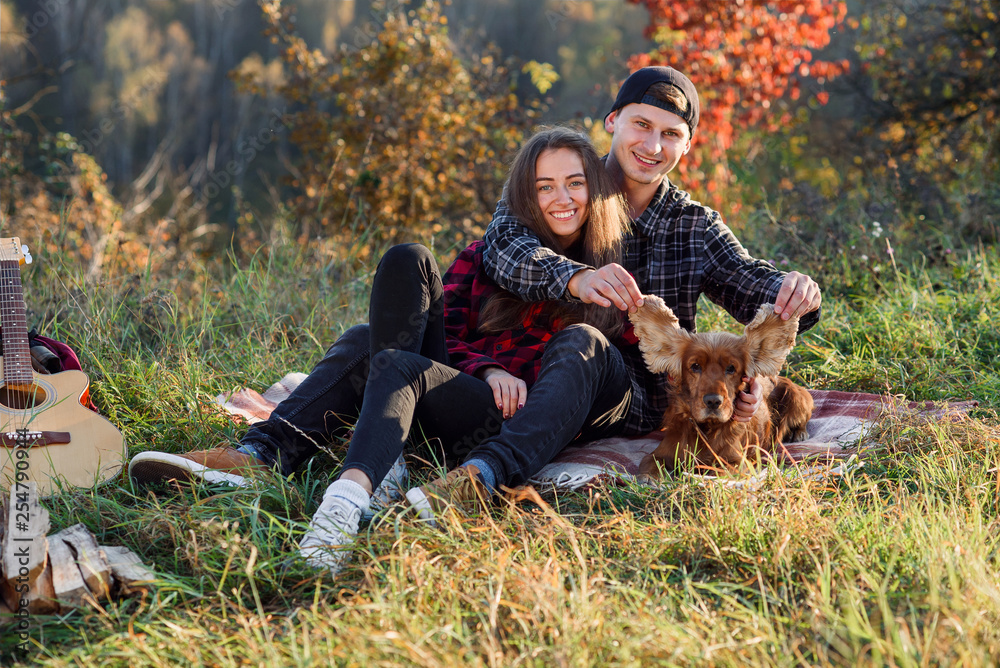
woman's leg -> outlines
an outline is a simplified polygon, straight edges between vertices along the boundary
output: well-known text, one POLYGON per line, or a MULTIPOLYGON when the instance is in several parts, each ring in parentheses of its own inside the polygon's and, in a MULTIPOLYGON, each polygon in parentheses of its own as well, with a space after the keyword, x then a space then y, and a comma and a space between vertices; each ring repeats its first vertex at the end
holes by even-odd
POLYGON ((351 328, 332 345, 324 357, 293 393, 276 407, 269 420, 254 425, 244 437, 239 451, 227 447, 177 454, 151 451, 138 454, 130 463, 129 474, 140 484, 162 480, 191 478, 245 485, 244 476, 255 469, 278 468, 284 476, 292 473, 322 446, 346 435, 359 413, 370 373, 379 371, 370 365, 371 353, 393 348, 422 353, 429 358, 446 363, 441 277, 431 252, 416 243, 392 247, 383 257, 373 279, 370 314, 373 323, 351 328))
POLYGON ((512 486, 523 484, 571 442, 579 438, 589 440, 615 435, 622 429, 631 401, 631 381, 620 352, 596 329, 587 325, 573 325, 555 335, 547 344, 538 378, 530 390, 525 405, 506 421, 497 435, 485 439, 470 452, 468 459, 484 461, 496 474, 497 483, 512 486))
POLYGON ((172 479, 195 479, 239 485, 247 484, 245 476, 255 472, 277 468, 286 476, 320 447, 346 433, 359 410, 368 374, 370 337, 367 325, 358 325, 348 330, 330 347, 325 356, 289 397, 275 408, 268 420, 253 425, 243 438, 240 449, 221 447, 178 454, 153 451, 143 452, 132 459, 129 466, 129 475, 141 485, 172 479))
POLYGON ((444 321, 443 285, 438 265, 430 250, 418 243, 396 245, 384 254, 376 271, 370 303, 369 318, 372 354, 391 349, 417 353, 431 360, 447 365, 448 359, 444 321))
POLYGON ((338 571, 350 554, 348 547, 357 531, 362 514, 367 509, 374 481, 380 481, 401 453, 415 420, 419 420, 424 435, 441 440, 447 456, 453 458, 463 455, 468 449, 466 438, 470 434, 484 437, 499 430, 502 422, 501 411, 496 407, 492 391, 486 383, 450 367, 417 354, 395 350, 385 350, 372 357, 372 368, 380 371, 371 373, 365 390, 362 408, 342 469, 341 477, 329 486, 300 544, 300 552, 312 566, 338 571))
POLYGON ((499 432, 476 440, 463 466, 428 484, 408 491, 406 497, 423 518, 430 519, 450 505, 473 502, 484 497, 484 487, 516 486, 524 483, 576 438, 588 440, 614 435, 622 431, 632 396, 632 384, 620 352, 595 328, 585 325, 574 325, 554 336, 547 344, 538 378, 529 391, 524 407, 502 423, 499 432))
POLYGON ((357 325, 346 331, 328 350, 324 357, 288 398, 277 405, 268 420, 253 425, 240 443, 265 463, 278 467, 283 475, 289 475, 322 446, 347 435, 361 407, 364 389, 369 375, 369 325, 357 325))
POLYGON ((377 377, 373 373, 366 388, 362 409, 343 466, 344 472, 353 469, 363 472, 371 482, 380 481, 402 451, 416 421, 423 436, 440 442, 447 458, 460 462, 479 441, 499 432, 503 423, 502 414, 487 383, 455 369, 416 354, 399 351, 382 351, 373 358, 372 367, 383 367, 377 377))
POLYGON ((370 324, 352 327, 331 348, 302 384, 287 399, 277 406, 270 419, 253 427, 242 440, 265 462, 279 465, 283 474, 288 475, 315 453, 320 446, 347 435, 362 408, 366 384, 381 373, 386 362, 385 358, 370 359, 370 355, 392 349, 417 353, 446 365, 447 359, 443 321, 443 288, 437 264, 429 250, 418 244, 403 244, 389 249, 380 261, 373 280, 369 314, 370 324))

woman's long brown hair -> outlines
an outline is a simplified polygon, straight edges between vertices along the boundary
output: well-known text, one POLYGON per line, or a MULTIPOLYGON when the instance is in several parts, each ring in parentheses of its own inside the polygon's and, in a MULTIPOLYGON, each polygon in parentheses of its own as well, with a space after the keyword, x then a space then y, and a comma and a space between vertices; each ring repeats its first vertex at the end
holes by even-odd
MULTIPOLYGON (((509 210, 519 218, 520 222, 537 235, 542 244, 556 253, 596 268, 621 260, 623 237, 630 225, 624 199, 607 173, 602 161, 588 138, 580 132, 566 127, 542 128, 526 142, 514 157, 504 190, 504 199, 509 210), (538 204, 536 177, 536 165, 538 158, 545 150, 569 149, 580 155, 588 190, 587 217, 583 227, 582 239, 567 249, 551 231, 538 204)), ((501 292, 490 298, 481 313, 479 327, 482 331, 495 332, 522 327, 529 310, 538 309, 552 321, 557 321, 563 326, 576 323, 586 323, 594 326, 610 337, 618 333, 622 324, 621 315, 617 308, 561 301, 527 303, 506 292, 501 292)))

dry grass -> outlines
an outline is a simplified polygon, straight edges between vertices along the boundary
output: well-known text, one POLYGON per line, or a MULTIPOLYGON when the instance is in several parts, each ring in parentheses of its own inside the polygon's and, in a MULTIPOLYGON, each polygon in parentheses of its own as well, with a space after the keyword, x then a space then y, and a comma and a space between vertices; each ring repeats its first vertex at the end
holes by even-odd
MULTIPOLYGON (((773 477, 756 493, 672 479, 662 491, 609 485, 579 493, 543 494, 543 502, 508 506, 433 529, 393 511, 362 530, 353 563, 336 579, 315 573, 294 558, 296 542, 337 464, 336 450, 296 476, 256 491, 183 486, 140 493, 122 479, 100 489, 56 496, 47 503, 57 528, 82 521, 106 544, 126 544, 156 568, 163 580, 143 596, 91 610, 32 620, 32 651, 16 665, 546 665, 991 665, 1000 660, 1000 425, 996 415, 995 327, 959 316, 999 297, 995 280, 940 301, 930 287, 907 291, 902 276, 899 291, 867 306, 826 296, 826 324, 805 338, 791 372, 808 385, 905 393, 913 399, 975 396, 982 404, 970 420, 927 422, 899 416, 882 420, 867 438, 862 467, 839 479, 807 481, 773 477), (936 338, 920 346, 943 354, 913 354, 890 326, 906 310, 915 332, 936 338), (962 358, 962 374, 948 375, 957 356, 962 358)), ((47 320, 82 349, 100 407, 123 429, 132 454, 148 448, 183 450, 239 437, 241 430, 209 407, 214 394, 240 384, 262 389, 285 371, 306 369, 336 334, 360 319, 369 266, 335 265, 283 249, 225 277, 203 276, 203 296, 194 301, 161 289, 152 277, 141 279, 124 298, 120 284, 87 287, 80 309, 47 320)), ((59 304, 71 280, 40 271, 28 283, 33 302, 59 304)), ((5 631, 0 648, 13 653, 14 641, 5 631)))

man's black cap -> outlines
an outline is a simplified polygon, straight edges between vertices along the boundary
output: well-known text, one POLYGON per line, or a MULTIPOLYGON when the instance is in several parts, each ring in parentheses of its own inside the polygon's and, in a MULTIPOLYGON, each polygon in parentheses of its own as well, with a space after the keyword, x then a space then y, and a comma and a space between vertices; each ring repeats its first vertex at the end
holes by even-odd
POLYGON ((623 82, 613 106, 609 114, 629 104, 638 103, 648 104, 672 112, 686 121, 692 137, 699 121, 700 107, 697 90, 688 77, 673 68, 665 66, 652 66, 639 69, 633 73, 623 82), (660 81, 678 87, 688 101, 688 110, 682 111, 669 102, 665 102, 646 94, 649 88, 660 81))

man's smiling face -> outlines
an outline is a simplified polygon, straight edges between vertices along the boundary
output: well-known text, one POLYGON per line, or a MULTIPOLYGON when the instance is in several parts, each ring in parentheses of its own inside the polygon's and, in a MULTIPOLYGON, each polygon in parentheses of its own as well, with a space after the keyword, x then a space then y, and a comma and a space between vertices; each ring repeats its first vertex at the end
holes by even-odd
POLYGON ((626 179, 636 185, 658 184, 677 164, 682 156, 687 153, 691 145, 690 131, 684 119, 669 111, 647 104, 630 104, 608 115, 605 121, 606 130, 613 134, 609 159, 613 159, 626 179))

